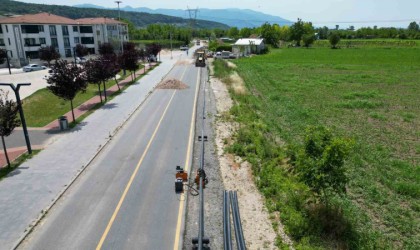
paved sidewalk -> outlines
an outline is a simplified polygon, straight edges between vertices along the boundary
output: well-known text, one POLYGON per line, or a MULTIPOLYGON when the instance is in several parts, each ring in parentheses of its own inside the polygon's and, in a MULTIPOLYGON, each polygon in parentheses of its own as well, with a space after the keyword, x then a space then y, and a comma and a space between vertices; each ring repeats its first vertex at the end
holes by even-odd
POLYGON ((163 57, 161 65, 142 78, 138 83, 132 85, 104 106, 96 111, 75 128, 62 135, 60 139, 54 142, 34 157, 23 164, 0 182, 0 245, 2 249, 9 249, 14 248, 32 227, 54 203, 72 182, 101 150, 132 114, 136 111, 158 83, 162 80, 180 58, 185 57, 183 53, 175 56, 173 60, 163 57))

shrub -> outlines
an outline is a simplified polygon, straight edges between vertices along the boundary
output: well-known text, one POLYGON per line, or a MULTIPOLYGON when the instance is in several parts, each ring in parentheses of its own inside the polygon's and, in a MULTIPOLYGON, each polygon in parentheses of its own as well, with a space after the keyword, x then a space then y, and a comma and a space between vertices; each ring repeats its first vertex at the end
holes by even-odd
POLYGON ((329 37, 329 41, 333 49, 334 49, 338 48, 336 46, 339 42, 341 38, 340 37, 338 34, 334 33, 332 33, 329 37))
POLYGON ((295 158, 294 163, 298 176, 314 193, 316 198, 320 198, 323 203, 327 205, 330 197, 333 194, 344 194, 346 191, 346 185, 348 181, 346 174, 346 170, 344 163, 349 154, 352 142, 349 140, 333 136, 330 130, 324 127, 307 127, 303 146, 299 149, 298 153, 293 156, 295 158))

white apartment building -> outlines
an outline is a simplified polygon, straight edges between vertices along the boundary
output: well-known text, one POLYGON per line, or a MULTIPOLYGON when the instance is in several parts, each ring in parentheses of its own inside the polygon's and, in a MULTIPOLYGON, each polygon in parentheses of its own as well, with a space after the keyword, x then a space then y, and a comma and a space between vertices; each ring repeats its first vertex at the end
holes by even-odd
POLYGON ((62 58, 70 58, 74 56, 74 49, 78 43, 87 47, 90 54, 96 54, 101 43, 108 42, 112 44, 117 51, 121 49, 122 42, 128 42, 128 27, 125 23, 109 18, 87 18, 75 20, 47 13, 38 13, 0 19, 0 48, 6 50, 10 59, 10 63, 17 68, 26 65, 31 61, 38 61, 39 57, 38 49, 44 46, 54 46, 61 55, 62 58))

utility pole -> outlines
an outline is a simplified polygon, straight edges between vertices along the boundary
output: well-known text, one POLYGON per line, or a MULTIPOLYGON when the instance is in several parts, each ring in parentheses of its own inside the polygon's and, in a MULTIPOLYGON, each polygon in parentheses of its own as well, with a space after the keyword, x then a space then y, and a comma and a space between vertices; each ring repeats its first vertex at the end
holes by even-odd
POLYGON ((199 11, 199 9, 198 8, 194 9, 190 9, 187 5, 187 9, 186 11, 188 12, 190 21, 190 26, 192 30, 192 33, 194 33, 194 31, 196 24, 197 14, 199 11))
POLYGON ((28 86, 32 84, 30 83, 18 83, 16 87, 13 83, 0 83, 0 86, 10 86, 14 92, 16 97, 16 102, 17 102, 21 120, 24 133, 24 135, 28 151, 29 154, 33 154, 32 153, 31 145, 25 119, 24 115, 21 101, 19 91, 21 86, 28 86))

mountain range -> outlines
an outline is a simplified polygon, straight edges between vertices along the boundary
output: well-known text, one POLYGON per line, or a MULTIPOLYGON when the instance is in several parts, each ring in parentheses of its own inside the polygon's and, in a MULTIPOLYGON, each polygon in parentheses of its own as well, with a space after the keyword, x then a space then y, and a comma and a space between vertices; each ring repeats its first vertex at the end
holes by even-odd
MULTIPOLYGON (((276 23, 280 25, 287 25, 292 24, 292 22, 277 16, 270 15, 260 12, 252 10, 246 9, 229 8, 227 9, 208 9, 204 8, 198 10, 196 18, 209 21, 214 21, 222 23, 232 27, 244 28, 245 27, 256 27, 260 26, 266 22, 268 22, 272 24, 276 23)), ((134 8, 129 6, 125 6, 120 9, 129 12, 140 12, 152 14, 161 14, 165 15, 178 17, 183 18, 190 18, 189 14, 187 10, 179 9, 153 9, 141 7, 139 8, 134 8)), ((90 8, 109 9, 104 7, 96 5, 88 4, 82 4, 80 5, 74 5, 74 7, 86 8, 90 8)), ((115 7, 110 9, 116 9, 115 7)))
MULTIPOLYGON (((96 6, 90 6, 82 8, 79 8, 67 6, 57 5, 35 4, 9 0, 0 0, 0 15, 21 14, 33 14, 43 12, 47 12, 73 19, 95 17, 106 17, 117 18, 119 13, 117 9, 108 9, 96 6)), ((121 13, 121 17, 130 21, 137 27, 144 27, 150 24, 157 23, 173 24, 179 26, 187 26, 191 23, 188 19, 184 18, 160 14, 141 13, 123 10, 121 13)), ((230 26, 217 22, 197 19, 196 27, 201 28, 206 28, 210 29, 215 28, 227 29, 230 26)))

